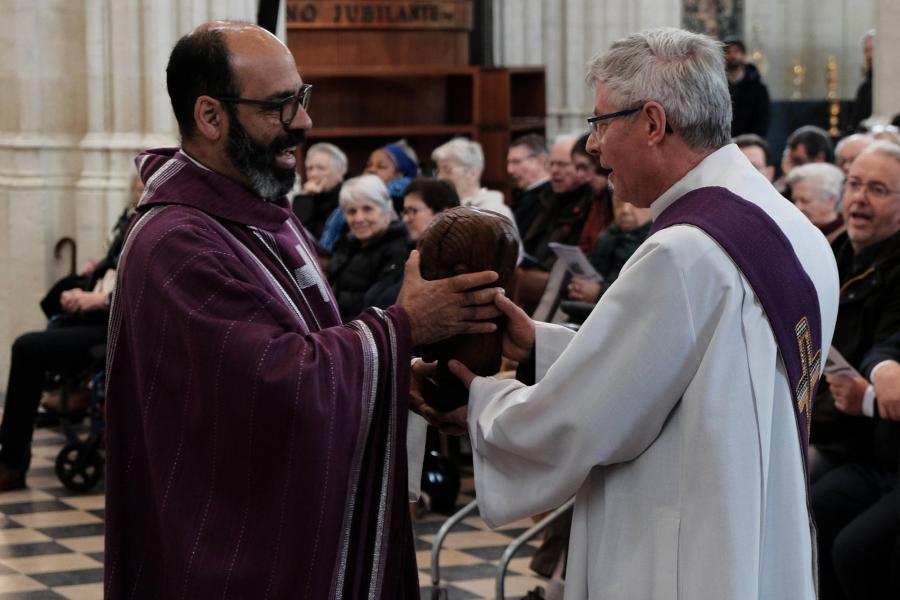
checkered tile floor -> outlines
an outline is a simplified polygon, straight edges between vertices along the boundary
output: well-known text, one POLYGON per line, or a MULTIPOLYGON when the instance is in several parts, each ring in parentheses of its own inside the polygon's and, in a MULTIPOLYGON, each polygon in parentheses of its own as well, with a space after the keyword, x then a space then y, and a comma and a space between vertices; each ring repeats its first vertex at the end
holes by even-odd
MULTIPOLYGON (((456 526, 446 538, 440 556, 440 566, 441 582, 449 600, 487 599, 494 600, 497 570, 501 556, 509 544, 533 524, 530 520, 522 520, 496 530, 490 530, 478 516, 477 511, 456 526)), ((418 520, 415 526, 417 557, 422 600, 431 600, 433 591, 430 570, 432 545, 439 529, 446 519, 446 515, 430 514, 418 520)), ((510 563, 505 582, 506 598, 520 599, 530 590, 539 585, 544 585, 545 580, 531 571, 528 565, 539 543, 533 540, 522 547, 510 563)), ((464 469, 460 495, 457 501, 459 509, 473 500, 472 492, 474 485, 470 470, 464 469)))
POLYGON ((54 431, 39 428, 35 433, 31 468, 27 477, 28 489, 0 494, 0 596, 3 600, 20 599, 102 599, 104 498, 101 484, 89 494, 78 495, 64 488, 54 474, 54 460, 64 442, 64 436, 54 431))
MULTIPOLYGON (((28 477, 28 489, 0 495, 0 600, 26 599, 33 600, 53 599, 92 600, 102 598, 104 497, 102 483, 89 494, 79 495, 66 490, 56 478, 53 467, 56 456, 64 441, 62 434, 52 430, 38 429, 35 433, 32 464, 28 477)), ((499 558, 508 544, 532 524, 528 521, 522 521, 492 532, 478 516, 470 516, 458 525, 446 539, 441 554, 442 587, 446 590, 448 600, 494 598, 495 580, 499 558)), ((438 530, 446 519, 446 515, 428 514, 416 523, 416 545, 422 599, 431 600, 433 592, 430 574, 430 551, 438 530)), ((508 598, 519 598, 543 581, 528 569, 529 558, 534 552, 538 542, 530 542, 511 563, 505 584, 508 598)), ((458 502, 461 508, 472 499, 472 478, 464 474, 462 489, 458 502)))

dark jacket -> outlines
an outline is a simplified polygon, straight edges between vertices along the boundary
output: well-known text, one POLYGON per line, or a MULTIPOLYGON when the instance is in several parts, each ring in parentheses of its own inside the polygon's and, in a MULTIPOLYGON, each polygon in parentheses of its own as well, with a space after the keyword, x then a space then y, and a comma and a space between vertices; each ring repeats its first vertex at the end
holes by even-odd
MULTIPOLYGON (((364 305, 384 308, 396 303, 403 281, 405 263, 398 269, 393 269, 387 272, 369 288, 364 297, 364 305)), ((407 256, 417 246, 411 240, 407 240, 407 256)))
POLYGON ((337 208, 341 184, 331 190, 315 194, 299 194, 295 196, 292 203, 293 211, 313 237, 318 240, 322 234, 325 222, 333 210, 337 208))
MULTIPOLYGON (((841 287, 837 320, 832 344, 854 367, 861 368, 865 354, 872 346, 885 340, 900 329, 900 231, 882 242, 855 254, 845 234, 836 255, 841 287)), ((867 452, 872 431, 872 419, 845 415, 836 409, 827 385, 823 382, 819 387, 813 410, 811 440, 821 450, 840 460, 856 457, 867 452)))
POLYGON ((857 90, 847 130, 852 133, 858 130, 861 122, 871 116, 873 103, 872 98, 872 88, 873 74, 872 69, 868 69, 864 80, 859 86, 857 90))
MULTIPOLYGON (((894 471, 898 469, 898 461, 900 461, 900 422, 880 418, 876 416, 871 448, 873 457, 878 464, 887 470, 894 471)), ((892 336, 883 342, 875 345, 864 357, 861 367, 861 372, 865 377, 870 378, 872 369, 882 361, 889 360, 900 362, 900 330, 892 336)))
POLYGON ((525 253, 536 265, 527 265, 523 263, 523 266, 538 266, 546 270, 551 269, 557 257, 548 246, 553 242, 568 245, 577 245, 593 199, 593 190, 589 184, 584 184, 573 190, 549 196, 542 196, 540 211, 527 231, 520 230, 525 253))
POLYGON ((529 230, 533 222, 540 212, 542 204, 547 204, 552 201, 553 193, 548 179, 547 181, 528 190, 514 190, 512 194, 512 210, 516 223, 518 231, 523 234, 529 230), (546 198, 547 200, 542 202, 542 198, 546 198))
POLYGON ((648 222, 643 226, 628 232, 624 232, 615 224, 611 225, 598 239, 588 258, 589 262, 604 278, 603 288, 606 288, 616 280, 623 266, 648 236, 652 223, 648 222))
POLYGON ((393 303, 396 298, 389 298, 382 296, 372 304, 366 304, 366 294, 383 278, 393 279, 398 271, 402 273, 409 251, 406 227, 396 220, 388 228, 382 236, 363 247, 352 235, 345 236, 335 248, 328 269, 328 278, 337 299, 340 313, 345 322, 355 317, 365 308, 372 306, 386 307, 393 303))
POLYGON ((733 83, 729 82, 729 91, 731 95, 733 107, 733 115, 731 133, 733 137, 741 134, 752 133, 765 138, 768 131, 770 103, 768 90, 755 66, 751 64, 744 64, 744 76, 740 81, 733 83))

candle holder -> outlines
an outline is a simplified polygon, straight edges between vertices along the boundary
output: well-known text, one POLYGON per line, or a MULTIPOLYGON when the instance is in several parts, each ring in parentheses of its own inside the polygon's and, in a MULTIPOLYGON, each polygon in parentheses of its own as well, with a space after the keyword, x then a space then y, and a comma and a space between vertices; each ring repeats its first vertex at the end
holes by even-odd
POLYGON ((796 57, 793 61, 792 72, 792 84, 793 90, 791 96, 791 100, 798 100, 803 98, 803 88, 806 78, 806 68, 796 57))
POLYGON ((839 65, 835 56, 831 54, 828 58, 826 66, 826 79, 827 93, 826 97, 829 107, 829 126, 828 133, 833 137, 839 137, 842 133, 839 127, 840 117, 840 106, 838 90, 839 80, 839 65))

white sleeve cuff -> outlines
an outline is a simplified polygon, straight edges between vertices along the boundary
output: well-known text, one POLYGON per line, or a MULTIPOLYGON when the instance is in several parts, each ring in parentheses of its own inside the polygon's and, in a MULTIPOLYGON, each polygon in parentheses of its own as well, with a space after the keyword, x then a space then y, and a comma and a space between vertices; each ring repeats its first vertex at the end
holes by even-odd
POLYGON ((426 444, 427 430, 427 422, 419 415, 409 410, 408 416, 406 437, 407 441, 408 490, 410 502, 417 501, 421 493, 421 481, 426 444))
POLYGON ((864 416, 870 417, 874 416, 875 391, 874 386, 870 384, 865 391, 862 403, 862 412, 864 416))
POLYGON ((892 360, 888 359, 880 362, 875 365, 872 369, 869 375, 869 381, 873 381, 876 372, 884 366, 891 364, 898 364, 897 361, 892 360))

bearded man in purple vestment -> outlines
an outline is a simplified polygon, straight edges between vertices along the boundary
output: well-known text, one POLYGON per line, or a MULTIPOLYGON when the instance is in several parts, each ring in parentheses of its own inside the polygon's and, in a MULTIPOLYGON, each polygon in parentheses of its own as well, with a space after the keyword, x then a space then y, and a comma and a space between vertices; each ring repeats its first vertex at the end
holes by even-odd
POLYGON ((313 123, 307 111, 311 87, 303 83, 288 48, 262 28, 244 23, 210 22, 178 41, 167 67, 167 86, 182 137, 182 148, 147 151, 136 162, 146 188, 123 252, 110 325, 107 391, 107 469, 106 598, 419 598, 414 546, 407 504, 407 422, 410 348, 460 334, 493 332, 495 272, 481 272, 430 282, 420 278, 417 253, 410 258, 397 304, 385 310, 369 309, 342 325, 333 295, 317 263, 313 241, 291 211, 286 196, 295 182, 295 151, 313 123))

